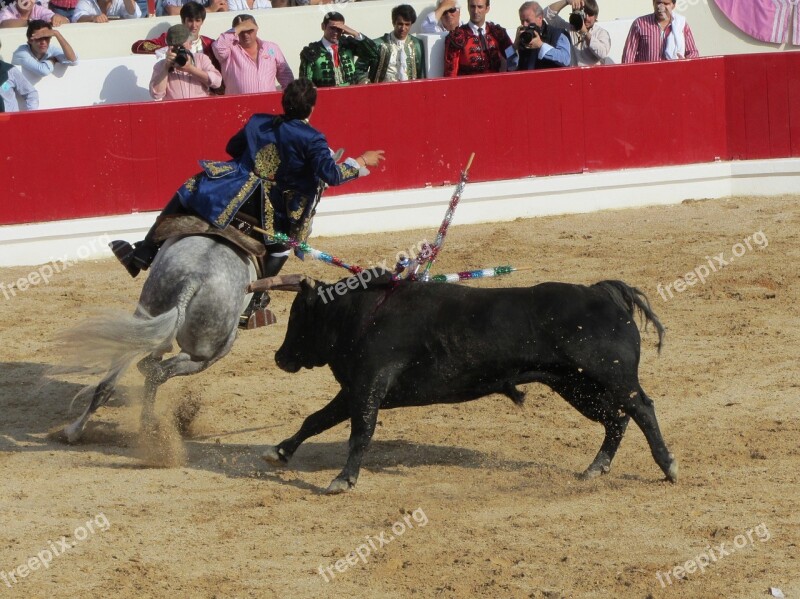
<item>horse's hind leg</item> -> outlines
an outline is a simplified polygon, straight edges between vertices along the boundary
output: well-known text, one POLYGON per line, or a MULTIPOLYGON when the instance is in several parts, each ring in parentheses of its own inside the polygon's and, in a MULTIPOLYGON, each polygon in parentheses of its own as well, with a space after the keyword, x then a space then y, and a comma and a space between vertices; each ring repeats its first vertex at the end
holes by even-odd
MULTIPOLYGON (((77 443, 80 439, 86 424, 91 416, 97 409, 108 401, 114 392, 121 371, 115 371, 104 378, 94 389, 91 401, 80 417, 75 421, 63 429, 68 443, 77 443)), ((84 393, 80 393, 75 399, 79 398, 84 393)))
POLYGON ((139 362, 138 368, 145 377, 145 387, 141 418, 142 431, 152 430, 154 423, 155 398, 158 387, 171 378, 177 376, 185 376, 195 374, 204 370, 226 355, 230 350, 236 338, 236 329, 233 329, 223 347, 217 353, 206 359, 193 359, 191 355, 183 351, 165 360, 155 356, 147 356, 139 362))

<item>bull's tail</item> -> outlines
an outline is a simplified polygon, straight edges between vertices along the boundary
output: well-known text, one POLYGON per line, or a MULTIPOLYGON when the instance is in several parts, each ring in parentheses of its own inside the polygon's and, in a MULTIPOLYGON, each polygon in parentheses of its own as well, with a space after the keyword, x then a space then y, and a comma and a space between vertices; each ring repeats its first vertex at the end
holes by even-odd
POLYGON ((620 280, 607 280, 596 283, 594 286, 604 289, 611 297, 614 302, 625 310, 633 317, 634 317, 637 310, 646 330, 647 322, 651 322, 656 328, 658 335, 658 340, 657 349, 660 354, 663 344, 665 329, 652 309, 649 301, 645 293, 635 287, 633 287, 620 280))

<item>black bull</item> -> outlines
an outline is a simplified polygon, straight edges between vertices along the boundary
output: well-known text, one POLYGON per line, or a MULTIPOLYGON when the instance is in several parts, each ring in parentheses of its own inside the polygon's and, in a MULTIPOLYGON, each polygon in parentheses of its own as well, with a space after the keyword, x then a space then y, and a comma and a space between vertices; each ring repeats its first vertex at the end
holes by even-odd
POLYGON ((520 405, 525 395, 515 386, 535 382, 546 384, 588 418, 604 425, 605 437, 597 455, 582 476, 593 477, 608 471, 631 417, 645 434, 655 461, 671 482, 677 481, 677 462, 668 450, 660 432, 652 402, 638 382, 640 339, 635 312, 657 327, 660 349, 664 330, 642 292, 620 281, 603 281, 590 286, 551 282, 528 288, 474 288, 446 283, 401 282, 397 284, 376 283, 336 295, 328 292, 329 285, 303 279, 291 308, 286 339, 276 354, 276 364, 288 373, 328 364, 342 388, 328 405, 306 418, 298 432, 263 454, 268 462, 285 465, 303 441, 351 418, 349 453, 345 467, 329 486, 328 492, 346 491, 356 484, 362 459, 375 430, 379 408, 464 402, 495 393, 505 394, 520 405))

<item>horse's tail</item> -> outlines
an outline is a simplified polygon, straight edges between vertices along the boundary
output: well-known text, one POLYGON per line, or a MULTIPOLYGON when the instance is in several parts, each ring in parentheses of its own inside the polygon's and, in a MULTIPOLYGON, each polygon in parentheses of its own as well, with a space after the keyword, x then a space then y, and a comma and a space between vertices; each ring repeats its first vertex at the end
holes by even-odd
MULTIPOLYGON (((182 307, 174 307, 168 311, 153 317, 142 313, 133 314, 116 311, 109 311, 87 319, 57 336, 62 352, 62 362, 52 370, 60 373, 77 371, 90 374, 105 374, 105 380, 117 380, 136 359, 152 353, 165 353, 170 350, 182 320, 182 307)), ((72 398, 74 402, 83 392, 72 398)))
POLYGON ((639 289, 631 286, 620 280, 606 280, 595 283, 595 286, 604 289, 611 297, 614 302, 629 313, 633 318, 637 310, 644 324, 644 328, 646 329, 648 321, 654 324, 658 334, 658 340, 657 349, 660 354, 663 345, 663 341, 665 333, 665 329, 652 309, 649 301, 646 295, 639 289))

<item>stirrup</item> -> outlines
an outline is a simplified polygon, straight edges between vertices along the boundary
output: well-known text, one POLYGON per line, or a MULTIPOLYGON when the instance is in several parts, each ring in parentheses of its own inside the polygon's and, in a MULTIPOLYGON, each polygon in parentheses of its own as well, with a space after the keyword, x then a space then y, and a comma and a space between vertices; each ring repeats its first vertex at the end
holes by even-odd
POLYGON ((277 323, 277 319, 272 311, 265 307, 255 309, 249 314, 244 314, 240 316, 239 329, 248 330, 277 323))
POLYGON ((240 329, 248 330, 275 323, 277 320, 272 311, 267 308, 271 300, 270 295, 266 292, 255 292, 243 314, 240 316, 239 325, 240 329))
POLYGON ((141 269, 133 263, 134 253, 135 250, 131 244, 123 240, 113 240, 108 244, 115 256, 124 267, 130 275, 134 278, 139 274, 141 269))

